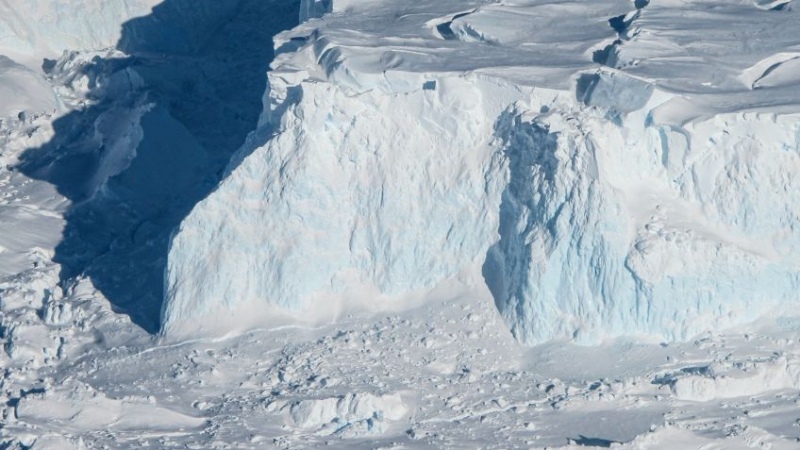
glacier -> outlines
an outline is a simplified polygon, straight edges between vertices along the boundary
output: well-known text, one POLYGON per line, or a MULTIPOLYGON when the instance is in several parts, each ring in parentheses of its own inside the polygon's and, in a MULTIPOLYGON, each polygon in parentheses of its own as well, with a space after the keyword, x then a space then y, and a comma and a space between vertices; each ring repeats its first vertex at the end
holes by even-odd
POLYGON ((171 237, 161 318, 163 335, 178 338, 224 334, 273 323, 326 320, 355 307, 386 309, 409 305, 453 279, 483 279, 514 336, 527 345, 563 338, 591 344, 616 336, 638 335, 666 341, 685 340, 701 332, 742 323, 800 304, 800 196, 795 175, 800 169, 800 76, 796 70, 800 37, 790 32, 799 16, 792 8, 769 9, 750 1, 633 2, 455 1, 396 4, 389 2, 334 2, 303 1, 300 26, 279 35, 259 125, 232 159, 218 188, 195 206, 171 237), (681 30, 669 28, 678 15, 686 19, 681 30), (744 38, 731 41, 732 27, 744 38))
POLYGON ((796 0, 511 0, 497 1, 267 0, 37 0, 0 4, 0 448, 367 448, 660 448, 693 447, 797 449, 800 325, 797 308, 798 53, 796 0))

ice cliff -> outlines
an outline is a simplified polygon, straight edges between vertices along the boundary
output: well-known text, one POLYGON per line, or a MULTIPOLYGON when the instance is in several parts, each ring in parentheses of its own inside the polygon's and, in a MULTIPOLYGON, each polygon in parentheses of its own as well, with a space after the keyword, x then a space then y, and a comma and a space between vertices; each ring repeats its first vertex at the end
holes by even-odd
POLYGON ((665 340, 683 340, 703 331, 749 321, 769 312, 800 306, 800 187, 795 176, 800 170, 800 36, 785 31, 797 25, 798 13, 787 7, 771 10, 749 1, 689 2, 608 1, 555 3, 532 1, 496 3, 476 1, 338 3, 306 1, 300 9, 304 24, 279 36, 260 124, 230 164, 225 178, 213 193, 197 205, 173 235, 168 261, 161 331, 170 336, 221 334, 277 321, 335 316, 339 310, 372 302, 374 308, 397 307, 458 276, 480 271, 512 333, 527 345, 565 337, 588 343, 619 335, 646 335, 665 340), (687 20, 685 29, 665 31, 678 13, 687 20), (733 24, 744 37, 732 46, 729 34, 733 24))

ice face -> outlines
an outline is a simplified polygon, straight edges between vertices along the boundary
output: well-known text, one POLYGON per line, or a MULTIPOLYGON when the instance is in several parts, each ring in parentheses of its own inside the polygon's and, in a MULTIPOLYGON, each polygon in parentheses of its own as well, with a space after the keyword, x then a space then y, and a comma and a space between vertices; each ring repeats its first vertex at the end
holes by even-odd
POLYGON ((163 319, 166 333, 197 332, 206 317, 228 317, 232 323, 253 319, 265 310, 239 310, 240 305, 278 306, 306 316, 327 308, 328 294, 354 295, 366 288, 399 300, 405 292, 431 288, 485 257, 483 273, 497 304, 516 336, 527 344, 571 336, 584 343, 622 334, 645 334, 668 340, 685 339, 708 328, 751 320, 775 305, 796 302, 798 239, 792 231, 800 203, 791 173, 798 168, 797 116, 765 119, 756 114, 721 116, 682 129, 646 121, 652 110, 669 107, 669 101, 625 118, 579 104, 501 108, 516 99, 510 89, 473 79, 438 79, 435 90, 423 89, 404 95, 364 94, 354 101, 333 86, 306 84, 282 117, 281 132, 247 156, 214 193, 194 210, 173 239, 167 279, 170 290, 163 319), (772 138, 767 142, 753 140, 754 133, 772 138), (405 114, 390 114, 390 105, 405 114))
POLYGON ((326 13, 332 12, 333 0, 301 0, 300 9, 300 14, 299 18, 300 22, 304 22, 308 20, 321 17, 326 13))
MULTIPOLYGON (((598 69, 590 54, 599 31, 578 6, 567 11, 537 5, 423 4, 417 12, 349 6, 347 15, 336 13, 338 7, 308 2, 305 8, 335 11, 276 38, 278 50, 260 125, 234 159, 218 189, 195 207, 173 236, 166 274, 167 291, 162 316, 163 333, 174 336, 220 334, 281 320, 333 317, 354 298, 382 307, 395 307, 482 263, 482 276, 514 335, 528 345, 564 337, 588 344, 613 336, 636 334, 667 340, 684 340, 699 332, 755 319, 778 305, 797 305, 800 283, 797 223, 800 199, 793 175, 800 167, 800 102, 790 70, 753 76, 765 64, 762 52, 738 48, 743 73, 727 73, 709 60, 676 60, 675 72, 664 71, 663 60, 643 58, 665 52, 636 29, 636 20, 654 26, 674 15, 670 5, 626 15, 625 31, 602 23, 609 35, 618 35, 615 67, 598 69), (542 22, 536 33, 512 32, 497 25, 499 19, 516 15, 538 21, 549 14, 562 20, 555 26, 542 22), (547 44, 553 58, 543 59, 540 46, 547 44), (572 42, 554 41, 569 29, 572 42), (727 88, 723 96, 710 86, 716 83, 727 88), (453 39, 439 29, 449 22, 453 39)), ((601 2, 613 19, 630 2, 601 2)), ((724 16, 707 19, 704 28, 725 28, 724 16)), ((785 51, 780 64, 795 64, 785 51)))
POLYGON ((296 104, 288 107, 280 125, 282 131, 263 145, 252 141, 253 150, 208 199, 198 205, 173 239, 167 277, 169 292, 163 322, 167 333, 193 326, 209 314, 224 318, 241 301, 274 305, 307 315, 325 307, 327 294, 354 296, 367 289, 394 297, 419 289, 428 289, 481 259, 496 235, 499 192, 503 177, 487 177, 486 169, 496 165, 492 139, 492 122, 484 119, 495 114, 510 90, 480 88, 468 80, 458 79, 439 80, 435 91, 420 89, 412 94, 387 96, 375 91, 353 100, 334 85, 304 84, 296 104), (392 107, 405 111, 402 116, 385 114, 392 107), (183 281, 203 277, 202 284, 183 281))
POLYGON ((569 336, 587 344, 623 334, 649 335, 666 341, 683 340, 707 330, 752 320, 775 306, 797 303, 799 239, 792 231, 797 221, 798 196, 794 194, 790 173, 799 166, 791 130, 797 126, 797 116, 772 122, 754 115, 726 116, 695 124, 687 141, 668 141, 673 128, 655 124, 637 128, 634 120, 619 127, 605 118, 577 119, 575 131, 559 125, 565 118, 553 112, 528 122, 515 115, 501 126, 511 175, 500 209, 500 240, 490 251, 483 272, 499 308, 517 337, 528 344, 569 336), (755 129, 772 137, 772 142, 754 142, 755 129), (663 154, 671 150, 685 152, 680 159, 663 154), (766 193, 785 192, 781 197, 766 193))

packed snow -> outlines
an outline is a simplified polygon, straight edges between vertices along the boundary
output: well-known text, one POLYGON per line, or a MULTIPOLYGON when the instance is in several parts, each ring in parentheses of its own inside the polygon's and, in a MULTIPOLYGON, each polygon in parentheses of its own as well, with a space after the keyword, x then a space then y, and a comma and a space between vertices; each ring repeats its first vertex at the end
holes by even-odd
POLYGON ((795 0, 406 1, 298 0, 37 0, 0 2, 0 449, 179 448, 309 448, 792 449, 800 447, 800 322, 794 311, 800 302, 800 196, 795 175, 800 169, 800 40, 795 0))

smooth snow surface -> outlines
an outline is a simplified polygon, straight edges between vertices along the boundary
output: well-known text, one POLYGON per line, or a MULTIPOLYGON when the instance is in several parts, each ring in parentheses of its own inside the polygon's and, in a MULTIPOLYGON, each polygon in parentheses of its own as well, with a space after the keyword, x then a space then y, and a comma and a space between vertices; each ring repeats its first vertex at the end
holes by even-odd
POLYGON ((751 321, 780 305, 786 309, 800 304, 800 236, 797 232, 800 191, 795 175, 800 169, 800 78, 796 77, 798 13, 791 8, 768 8, 748 2, 491 2, 308 2, 300 6, 304 24, 279 36, 260 126, 233 160, 221 185, 193 209, 171 241, 161 330, 173 337, 219 335, 281 320, 287 313, 303 321, 324 321, 365 302, 370 309, 397 308, 479 265, 498 307, 516 337, 529 345, 565 337, 592 344, 619 335, 646 335, 667 341, 686 340, 701 332, 751 321))
POLYGON ((0 55, 0 118, 13 118, 28 109, 32 109, 36 111, 54 111, 57 107, 57 100, 51 88, 42 75, 20 64, 5 56, 0 55))

